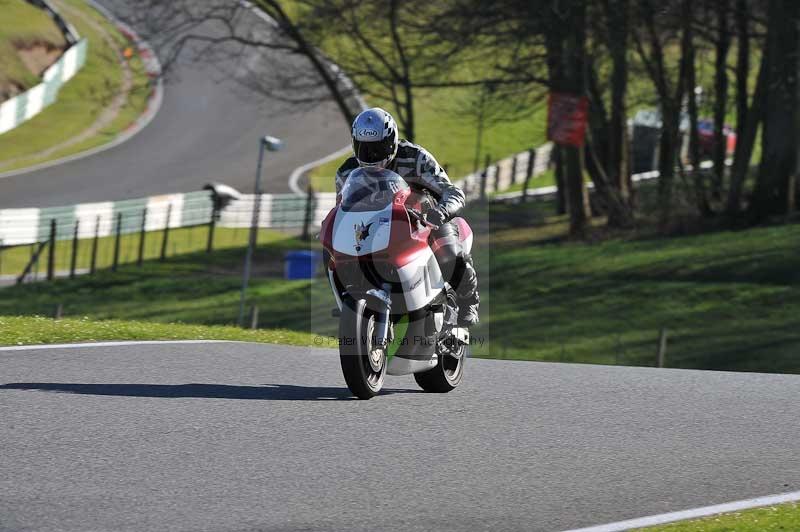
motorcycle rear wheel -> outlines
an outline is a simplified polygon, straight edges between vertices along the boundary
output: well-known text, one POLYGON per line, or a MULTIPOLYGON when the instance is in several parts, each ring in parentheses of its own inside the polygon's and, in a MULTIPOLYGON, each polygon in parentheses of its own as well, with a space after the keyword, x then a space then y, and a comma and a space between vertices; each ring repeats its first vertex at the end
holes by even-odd
POLYGON ((463 378, 465 361, 468 355, 468 346, 464 344, 460 344, 459 349, 460 356, 457 358, 445 353, 437 347, 438 364, 430 370, 420 373, 415 373, 414 377, 417 383, 424 391, 434 393, 446 393, 451 391, 457 387, 461 382, 463 378))
POLYGON ((378 394, 382 387, 385 379, 387 368, 387 356, 385 347, 379 348, 373 345, 375 330, 375 314, 368 309, 364 300, 353 301, 351 300, 342 305, 342 313, 340 317, 339 338, 340 361, 344 377, 348 387, 353 394, 360 399, 369 399, 378 394))

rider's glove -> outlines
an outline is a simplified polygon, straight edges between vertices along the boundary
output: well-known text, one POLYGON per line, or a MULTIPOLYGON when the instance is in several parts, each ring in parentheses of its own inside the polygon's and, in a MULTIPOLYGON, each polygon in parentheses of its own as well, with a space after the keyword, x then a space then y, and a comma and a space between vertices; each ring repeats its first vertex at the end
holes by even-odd
POLYGON ((425 218, 428 223, 439 227, 446 223, 448 218, 447 214, 440 208, 434 208, 426 212, 425 218))

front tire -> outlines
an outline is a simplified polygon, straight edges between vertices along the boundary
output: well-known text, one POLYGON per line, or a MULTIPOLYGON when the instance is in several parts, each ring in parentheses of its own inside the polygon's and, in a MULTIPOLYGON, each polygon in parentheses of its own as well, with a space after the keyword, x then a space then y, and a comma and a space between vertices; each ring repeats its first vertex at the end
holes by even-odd
POLYGON ((424 391, 434 393, 446 393, 451 391, 457 387, 462 381, 464 373, 464 366, 468 353, 468 346, 464 344, 459 344, 457 348, 460 355, 458 358, 454 357, 447 353, 447 349, 437 344, 437 349, 438 363, 433 369, 420 373, 415 373, 414 377, 417 383, 424 391))
POLYGON ((365 300, 343 302, 339 331, 339 348, 341 365, 344 377, 348 387, 353 394, 360 399, 369 399, 378 394, 384 382, 387 369, 387 357, 386 348, 377 348, 373 345, 376 319, 375 314, 367 308, 365 300))

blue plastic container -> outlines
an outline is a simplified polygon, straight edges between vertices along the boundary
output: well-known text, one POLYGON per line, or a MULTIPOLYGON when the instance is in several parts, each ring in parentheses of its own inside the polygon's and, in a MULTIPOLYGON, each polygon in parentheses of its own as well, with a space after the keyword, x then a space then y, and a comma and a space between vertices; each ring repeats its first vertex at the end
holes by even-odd
POLYGON ((287 253, 285 257, 285 279, 291 280, 310 279, 314 278, 317 265, 321 259, 319 252, 307 250, 295 250, 287 253))

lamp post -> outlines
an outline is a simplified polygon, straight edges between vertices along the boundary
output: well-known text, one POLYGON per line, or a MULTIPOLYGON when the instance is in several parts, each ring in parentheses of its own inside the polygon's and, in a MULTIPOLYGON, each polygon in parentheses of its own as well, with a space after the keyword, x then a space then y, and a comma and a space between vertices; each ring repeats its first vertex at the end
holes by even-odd
POLYGON ((244 318, 246 294, 250 276, 251 269, 252 257, 257 240, 262 190, 261 187, 261 178, 264 155, 264 151, 277 151, 281 149, 283 144, 281 140, 275 137, 269 136, 265 136, 259 139, 259 155, 256 174, 254 190, 254 200, 253 213, 249 237, 249 241, 245 259, 239 309, 239 313, 237 323, 241 328, 244 323, 244 318))

